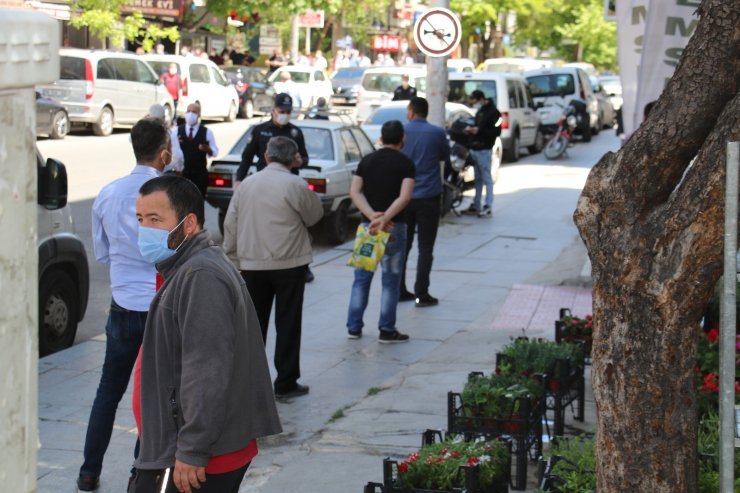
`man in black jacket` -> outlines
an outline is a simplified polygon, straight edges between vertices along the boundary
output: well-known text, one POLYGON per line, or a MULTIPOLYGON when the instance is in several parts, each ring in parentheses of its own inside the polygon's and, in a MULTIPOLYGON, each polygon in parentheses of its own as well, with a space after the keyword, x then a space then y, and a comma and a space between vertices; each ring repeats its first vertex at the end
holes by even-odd
POLYGON ((415 88, 410 85, 410 78, 408 74, 403 74, 401 79, 402 83, 394 90, 393 101, 406 100, 410 100, 417 96, 417 92, 415 88))
POLYGON ((464 132, 471 136, 469 148, 475 164, 475 196, 473 204, 464 212, 470 214, 476 214, 480 217, 491 217, 493 201, 493 182, 491 170, 492 149, 501 132, 501 114, 490 99, 486 98, 484 92, 475 89, 470 96, 471 106, 477 109, 474 126, 467 127, 464 132), (481 208, 482 191, 485 184, 486 194, 485 204, 481 208))

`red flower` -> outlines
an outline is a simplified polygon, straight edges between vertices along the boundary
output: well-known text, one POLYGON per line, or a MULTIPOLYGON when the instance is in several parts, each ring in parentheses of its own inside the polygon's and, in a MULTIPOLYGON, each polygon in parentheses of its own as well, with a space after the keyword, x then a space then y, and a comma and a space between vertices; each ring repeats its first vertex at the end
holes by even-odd
POLYGON ((740 382, 736 381, 734 386, 734 390, 735 394, 736 394, 740 393, 740 382))
POLYGON ((468 465, 471 466, 475 466, 478 462, 478 458, 476 457, 470 457, 467 462, 468 465))
POLYGON ((450 457, 456 458, 460 457, 461 453, 457 451, 453 451, 450 455, 452 456, 450 457))
POLYGON ((419 459, 419 455, 418 453, 414 453, 409 456, 409 457, 406 461, 406 462, 411 463, 415 462, 419 459))
POLYGON ((450 450, 447 448, 442 449, 439 453, 439 455, 443 456, 450 450))
POLYGON ((408 472, 408 464, 404 461, 405 462, 401 462, 398 466, 398 470, 399 474, 404 474, 408 472))
POLYGON ((712 328, 707 334, 707 341, 710 343, 714 343, 718 341, 719 337, 719 330, 715 328, 712 328))
POLYGON ((496 367, 495 369, 495 373, 498 375, 500 375, 502 371, 500 367, 496 367))
POLYGON ((710 372, 703 378, 703 384, 701 388, 702 391, 712 392, 716 393, 719 389, 718 384, 718 376, 710 372))

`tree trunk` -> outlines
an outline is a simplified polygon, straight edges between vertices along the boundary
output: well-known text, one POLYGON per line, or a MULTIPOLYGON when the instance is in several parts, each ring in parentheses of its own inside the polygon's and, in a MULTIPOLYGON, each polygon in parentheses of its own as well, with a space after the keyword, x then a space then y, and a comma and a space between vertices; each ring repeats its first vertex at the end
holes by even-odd
POLYGON ((697 486, 697 414, 694 375, 699 323, 722 269, 725 159, 726 141, 740 140, 740 100, 737 94, 740 27, 740 4, 735 0, 704 0, 699 10, 700 21, 673 76, 647 120, 617 154, 607 153, 591 171, 574 216, 593 265, 594 340, 592 378, 597 411, 597 488, 598 492, 694 493, 697 486))

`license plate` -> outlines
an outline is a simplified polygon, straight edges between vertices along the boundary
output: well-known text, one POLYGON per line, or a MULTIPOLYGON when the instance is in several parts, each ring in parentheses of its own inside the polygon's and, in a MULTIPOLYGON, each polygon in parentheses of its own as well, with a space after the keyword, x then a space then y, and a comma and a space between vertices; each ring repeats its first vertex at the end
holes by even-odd
POLYGON ((65 91, 61 89, 43 89, 41 92, 44 97, 53 98, 62 98, 66 95, 66 91, 65 91))

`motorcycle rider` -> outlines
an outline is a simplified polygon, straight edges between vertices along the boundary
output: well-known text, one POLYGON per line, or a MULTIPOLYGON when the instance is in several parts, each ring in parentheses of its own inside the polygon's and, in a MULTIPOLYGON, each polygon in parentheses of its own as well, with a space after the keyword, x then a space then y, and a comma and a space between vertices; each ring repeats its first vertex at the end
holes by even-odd
POLYGON ((464 132, 470 136, 468 147, 474 162, 475 188, 475 195, 474 202, 464 212, 468 214, 475 214, 479 217, 491 217, 493 201, 493 183, 491 171, 492 149, 501 132, 501 115, 491 99, 487 98, 481 90, 474 90, 469 97, 470 105, 477 110, 475 117, 475 125, 464 128, 464 132), (485 204, 481 207, 482 192, 485 184, 486 191, 485 204))

